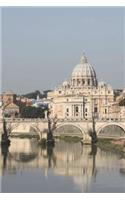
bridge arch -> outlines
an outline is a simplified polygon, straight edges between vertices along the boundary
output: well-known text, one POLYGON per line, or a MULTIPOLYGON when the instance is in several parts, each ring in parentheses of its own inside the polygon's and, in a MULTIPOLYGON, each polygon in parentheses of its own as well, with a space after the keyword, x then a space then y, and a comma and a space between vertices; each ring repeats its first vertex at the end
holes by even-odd
POLYGON ((97 131, 97 136, 101 136, 101 131, 105 129, 106 128, 114 126, 118 127, 124 132, 124 136, 123 134, 120 136, 119 134, 115 135, 113 135, 107 134, 107 137, 115 137, 113 136, 117 137, 125 137, 125 126, 120 123, 112 122, 108 122, 110 123, 105 123, 98 128, 97 131))
POLYGON ((74 136, 78 136, 83 138, 83 140, 85 139, 85 135, 86 135, 85 131, 78 125, 71 123, 67 123, 69 122, 65 123, 57 125, 57 126, 54 131, 54 135, 59 135, 74 136))
MULTIPOLYGON (((10 133, 9 134, 10 136, 13 135, 15 129, 19 128, 20 126, 24 126, 25 127, 26 126, 33 129, 34 130, 36 134, 34 135, 38 135, 39 139, 41 139, 41 134, 42 134, 40 130, 36 124, 32 124, 31 122, 31 124, 29 123, 28 125, 24 123, 25 124, 15 123, 8 126, 10 127, 7 127, 11 130, 9 131, 10 133)), ((31 134, 29 133, 28 133, 29 135, 31 134)), ((22 134, 23 136, 23 133, 22 134)))

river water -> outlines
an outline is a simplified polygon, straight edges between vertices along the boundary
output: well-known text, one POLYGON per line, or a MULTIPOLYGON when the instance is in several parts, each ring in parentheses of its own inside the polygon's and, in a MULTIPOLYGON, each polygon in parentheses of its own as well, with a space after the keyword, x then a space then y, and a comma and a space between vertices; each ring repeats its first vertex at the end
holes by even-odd
POLYGON ((2 148, 1 151, 0 163, 1 163, 0 173, 1 179, 1 192, 8 193, 19 193, 17 192, 23 193, 27 192, 28 193, 34 192, 35 193, 47 193, 52 192, 56 193, 60 192, 71 193, 75 192, 76 193, 86 192, 90 193, 92 192, 96 193, 101 192, 118 192, 125 193, 125 160, 114 154, 110 152, 105 152, 101 150, 95 146, 91 147, 90 145, 82 145, 81 142, 66 142, 62 140, 57 140, 54 147, 48 148, 43 148, 38 145, 37 139, 29 139, 11 138, 11 144, 9 149, 2 148))

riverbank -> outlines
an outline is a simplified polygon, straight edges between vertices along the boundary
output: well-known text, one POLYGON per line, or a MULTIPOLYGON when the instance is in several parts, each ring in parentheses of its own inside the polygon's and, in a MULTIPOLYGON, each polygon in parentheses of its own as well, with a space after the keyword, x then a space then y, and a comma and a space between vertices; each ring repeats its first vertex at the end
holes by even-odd
POLYGON ((99 138, 98 141, 97 145, 101 150, 105 151, 109 151, 114 153, 120 156, 120 158, 125 158, 125 139, 111 139, 99 138))
POLYGON ((66 142, 71 142, 76 143, 74 142, 79 142, 83 139, 77 136, 72 136, 62 135, 54 138, 56 139, 54 140, 64 140, 66 142))
POLYGON ((11 134, 10 139, 13 138, 17 138, 24 139, 22 138, 26 139, 25 138, 31 139, 34 138, 39 139, 39 136, 38 135, 28 134, 20 134, 16 135, 12 135, 11 134))

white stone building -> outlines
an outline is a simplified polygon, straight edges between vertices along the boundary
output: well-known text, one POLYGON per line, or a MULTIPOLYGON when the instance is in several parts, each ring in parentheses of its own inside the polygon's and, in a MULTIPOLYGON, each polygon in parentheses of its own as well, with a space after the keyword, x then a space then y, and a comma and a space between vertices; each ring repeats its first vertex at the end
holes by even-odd
POLYGON ((64 82, 54 90, 53 91, 48 93, 48 99, 51 100, 51 112, 53 117, 56 116, 63 119, 66 118, 87 119, 91 119, 93 115, 94 116, 98 118, 108 118, 109 116, 109 110, 110 106, 114 101, 114 94, 113 90, 111 86, 106 84, 103 82, 98 82, 94 68, 89 64, 87 59, 85 55, 82 55, 82 56, 79 63, 74 67, 73 71, 69 80, 64 82))

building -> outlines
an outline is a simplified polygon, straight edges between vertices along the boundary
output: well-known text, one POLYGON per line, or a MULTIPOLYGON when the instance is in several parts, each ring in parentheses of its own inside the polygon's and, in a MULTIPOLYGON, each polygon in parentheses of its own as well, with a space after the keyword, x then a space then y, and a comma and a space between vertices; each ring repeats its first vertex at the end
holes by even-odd
POLYGON ((18 116, 19 112, 19 106, 14 103, 11 103, 7 105, 4 107, 4 113, 6 117, 14 117, 18 116))
MULTIPOLYGON (((10 91, 6 91, 8 92, 3 92, 0 96, 0 101, 1 99, 0 104, 1 104, 0 106, 3 106, 5 116, 8 117, 14 116, 12 117, 18 116, 19 112, 19 107, 17 104, 16 106, 17 100, 16 101, 17 95, 10 91)), ((2 116, 2 113, 1 114, 2 116)))
POLYGON ((67 118, 71 119, 75 118, 76 119, 92 119, 93 116, 100 119, 107 118, 109 118, 109 111, 110 113, 110 117, 114 117, 113 116, 117 117, 117 115, 111 114, 110 107, 114 102, 114 92, 111 86, 103 82, 98 82, 95 70, 94 69, 89 63, 86 56, 83 54, 80 59, 80 63, 76 65, 73 70, 70 78, 52 91, 48 93, 48 99, 52 102, 50 103, 51 109, 51 113, 53 117, 57 115, 57 118, 63 119, 67 118))
POLYGON ((28 97, 18 96, 16 99, 18 105, 31 106, 32 104, 32 99, 26 98, 28 97))
POLYGON ((44 104, 44 99, 40 99, 40 97, 41 96, 37 95, 37 99, 32 99, 32 106, 38 108, 47 109, 48 108, 48 104, 46 101, 44 104))
POLYGON ((4 92, 2 93, 0 98, 3 103, 4 107, 5 106, 11 103, 16 103, 16 94, 12 93, 14 92, 8 91, 6 92, 4 92))
POLYGON ((122 92, 121 92, 119 96, 117 96, 116 101, 119 103, 121 100, 125 99, 125 87, 122 92))

